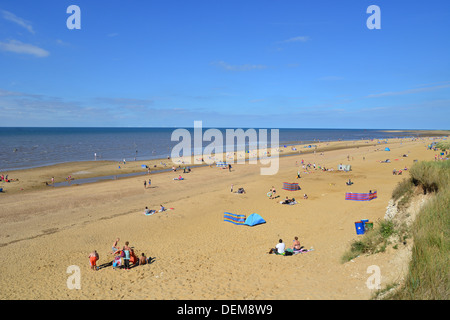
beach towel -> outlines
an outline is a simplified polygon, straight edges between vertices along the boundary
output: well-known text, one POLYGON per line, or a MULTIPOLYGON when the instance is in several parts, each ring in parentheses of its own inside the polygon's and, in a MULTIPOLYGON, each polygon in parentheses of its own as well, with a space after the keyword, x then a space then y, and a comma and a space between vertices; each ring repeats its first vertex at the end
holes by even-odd
POLYGON ((148 213, 144 212, 144 213, 146 216, 151 215, 152 215, 157 212, 155 211, 157 210, 150 210, 148 213))
POLYGON ((246 216, 244 215, 239 215, 226 212, 224 214, 224 221, 232 223, 236 225, 244 225, 246 218, 246 216))
POLYGON ((284 182, 283 184, 283 188, 282 188, 283 190, 294 191, 301 190, 301 189, 298 184, 299 183, 290 183, 284 182))
POLYGON ((302 249, 298 250, 293 250, 293 253, 294 255, 299 254, 305 253, 313 251, 313 249, 302 249))
POLYGON ((346 193, 345 196, 345 200, 362 201, 369 201, 377 198, 377 191, 370 193, 346 193))
POLYGON ((284 254, 278 254, 281 255, 288 256, 300 254, 305 253, 312 251, 314 250, 312 249, 306 249, 302 248, 298 250, 293 249, 289 248, 285 250, 284 254))

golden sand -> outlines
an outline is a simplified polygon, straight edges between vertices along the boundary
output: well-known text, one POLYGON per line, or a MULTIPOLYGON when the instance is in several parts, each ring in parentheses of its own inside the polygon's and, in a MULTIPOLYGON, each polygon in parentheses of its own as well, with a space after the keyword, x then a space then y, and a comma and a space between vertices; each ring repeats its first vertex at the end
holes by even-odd
MULTIPOLYGON (((280 172, 271 176, 260 176, 260 164, 233 165, 233 171, 208 166, 195 168, 180 181, 173 180, 179 173, 168 172, 86 184, 55 188, 44 185, 54 176, 57 183, 69 176, 77 178, 119 173, 116 162, 82 162, 9 172, 9 177, 20 181, 0 184, 7 192, 0 194, 0 253, 2 260, 0 267, 0 299, 254 299, 368 299, 374 291, 365 284, 371 274, 367 272, 369 265, 380 266, 383 286, 401 278, 406 266, 402 248, 368 256, 362 256, 342 265, 339 259, 356 237, 354 222, 364 218, 376 222, 383 218, 394 186, 409 173, 405 170, 403 176, 392 175, 392 170, 412 166, 414 160, 434 160, 434 152, 426 149, 427 139, 394 139, 385 144, 368 141, 317 143, 318 149, 307 154, 302 146, 297 147, 304 153, 280 158, 280 172), (111 246, 118 236, 122 247, 127 240, 138 252, 153 258, 153 264, 135 267, 128 271, 109 267, 94 271, 90 270, 88 255, 96 249, 100 256, 97 266, 112 261, 111 246), (313 251, 288 257, 268 254, 281 237, 288 247, 296 235, 304 247, 313 251), (266 220, 265 224, 252 227, 234 225, 223 221, 224 212, 248 215, 258 213, 266 220), (345 192, 366 192, 377 189, 378 198, 368 202, 344 201, 345 192), (68 266, 78 266, 81 271, 81 289, 68 289, 68 266), (306 174, 301 165, 302 158, 307 163, 333 168, 333 171, 311 170, 306 174), (160 204, 174 209, 148 216, 143 214, 144 208, 158 209, 160 204), (302 190, 294 192, 282 190, 282 182, 298 182, 302 190), (282 205, 278 202, 287 196, 295 197, 299 203, 292 206, 282 205), (281 198, 270 200, 266 194, 273 185, 281 198), (336 170, 339 163, 352 165, 352 171, 344 172, 336 170), (247 194, 230 193, 231 183, 235 188, 244 187, 247 194), (144 188, 143 180, 152 179, 151 187, 144 188), (351 187, 344 183, 350 178, 354 183, 351 187), (389 158, 392 163, 379 163, 389 158), (297 179, 297 171, 301 171, 301 179, 297 179), (305 192, 310 199, 302 200, 305 192), (386 146, 390 148, 390 152, 383 151, 386 146)), ((122 166, 120 173, 142 171, 141 165, 149 162, 135 161, 122 166)), ((281 148, 285 154, 293 150, 281 148)))

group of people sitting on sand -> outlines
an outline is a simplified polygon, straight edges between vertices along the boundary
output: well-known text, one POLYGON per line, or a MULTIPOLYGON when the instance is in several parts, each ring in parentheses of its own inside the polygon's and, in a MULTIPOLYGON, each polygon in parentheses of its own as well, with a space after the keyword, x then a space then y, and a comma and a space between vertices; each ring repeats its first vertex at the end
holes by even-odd
POLYGON ((19 181, 18 179, 14 179, 8 178, 8 175, 1 174, 0 177, 0 181, 8 182, 19 181))
MULTIPOLYGON (((144 253, 138 258, 135 253, 134 248, 129 246, 129 242, 127 240, 124 245, 121 249, 118 245, 119 239, 118 237, 112 245, 112 251, 109 253, 114 255, 114 258, 112 262, 112 265, 114 269, 123 267, 123 269, 128 270, 130 269, 130 263, 135 266, 140 265, 144 265, 150 263, 151 259, 146 257, 144 253)), ((90 265, 91 269, 95 271, 99 270, 99 267, 97 266, 97 262, 99 259, 99 254, 95 249, 89 256, 90 265)))
POLYGON ((167 210, 161 203, 159 211, 154 210, 150 210, 148 207, 145 207, 144 214, 147 215, 151 215, 157 212, 163 212, 167 210))
POLYGON ((293 243, 290 247, 286 248, 286 246, 282 239, 279 239, 279 241, 275 248, 271 248, 268 253, 270 254, 285 255, 290 255, 301 252, 308 251, 303 249, 305 248, 300 244, 300 243, 297 236, 295 236, 293 242, 293 243))
MULTIPOLYGON (((183 167, 183 173, 190 173, 191 171, 190 167, 183 167)), ((172 171, 175 172, 178 170, 181 170, 181 166, 179 165, 178 167, 172 166, 172 171)))
POLYGON ((267 196, 270 198, 268 199, 274 199, 279 197, 280 196, 276 195, 276 191, 275 187, 272 186, 272 187, 268 193, 267 192, 267 196))

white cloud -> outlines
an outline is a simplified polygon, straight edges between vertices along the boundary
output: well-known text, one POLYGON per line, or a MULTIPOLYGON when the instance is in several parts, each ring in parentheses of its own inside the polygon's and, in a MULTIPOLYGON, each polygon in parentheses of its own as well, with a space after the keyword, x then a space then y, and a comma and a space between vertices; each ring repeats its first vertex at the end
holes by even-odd
POLYGON ((17 53, 22 54, 26 54, 33 55, 37 57, 46 57, 50 54, 48 51, 33 45, 20 42, 22 41, 15 40, 11 40, 8 42, 0 42, 0 51, 5 51, 17 53))
POLYGON ((296 36, 298 37, 294 37, 280 42, 284 43, 299 42, 306 42, 310 40, 311 39, 307 36, 296 36))
POLYGON ((63 46, 67 46, 71 45, 69 43, 59 39, 57 39, 56 42, 58 45, 63 46))
POLYGON ((261 69, 265 69, 268 67, 264 65, 252 65, 248 64, 240 65, 230 65, 223 61, 213 62, 212 64, 220 67, 226 70, 231 71, 245 71, 261 69))
POLYGON ((2 15, 4 19, 12 22, 24 28, 30 32, 30 33, 34 34, 35 32, 30 22, 17 16, 10 12, 3 10, 1 10, 2 15))

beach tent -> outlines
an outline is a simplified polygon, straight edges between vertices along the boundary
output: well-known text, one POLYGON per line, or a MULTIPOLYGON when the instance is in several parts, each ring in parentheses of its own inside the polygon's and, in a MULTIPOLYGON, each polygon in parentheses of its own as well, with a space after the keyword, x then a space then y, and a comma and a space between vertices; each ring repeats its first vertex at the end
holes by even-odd
POLYGON ((266 221, 258 214, 254 213, 250 215, 249 215, 245 221, 244 225, 253 226, 266 223, 266 221))
POLYGON ((283 184, 283 188, 282 188, 283 190, 294 191, 301 190, 300 185, 299 187, 298 183, 290 183, 284 182, 283 184))
POLYGON ((390 151, 390 148, 387 147, 386 146, 385 151, 390 151))
POLYGON ((339 164, 338 169, 340 171, 351 171, 351 165, 347 165, 339 164))
POLYGON ((373 192, 367 193, 346 193, 345 196, 345 200, 362 201, 369 201, 377 198, 377 191, 373 192))
POLYGON ((224 214, 224 221, 232 223, 238 225, 244 225, 244 224, 246 221, 246 216, 244 215, 238 215, 226 212, 224 214))

